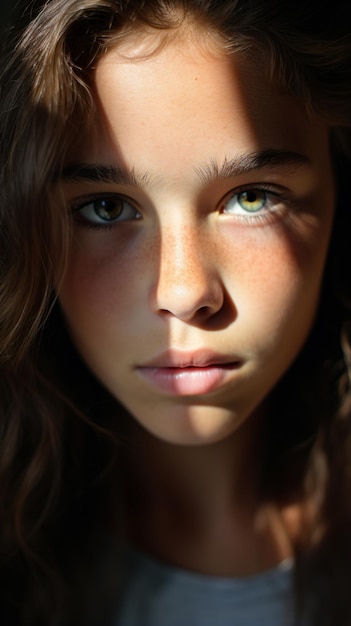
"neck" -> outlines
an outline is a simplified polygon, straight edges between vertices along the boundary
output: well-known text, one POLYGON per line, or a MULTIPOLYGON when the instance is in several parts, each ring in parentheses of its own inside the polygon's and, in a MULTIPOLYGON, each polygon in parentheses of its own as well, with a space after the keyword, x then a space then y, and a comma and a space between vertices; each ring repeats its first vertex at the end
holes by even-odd
POLYGON ((277 509, 261 506, 260 484, 262 465, 262 443, 264 436, 265 413, 262 409, 251 416, 243 426, 225 440, 205 446, 178 446, 159 440, 131 420, 128 452, 125 460, 124 471, 130 478, 126 491, 127 518, 130 540, 144 550, 159 558, 184 568, 210 574, 236 576, 247 575, 270 568, 291 554, 291 545, 277 509))
POLYGON ((250 416, 251 423, 243 426, 234 434, 222 441, 202 446, 183 446, 171 444, 156 438, 133 423, 131 435, 133 444, 131 460, 137 481, 149 502, 166 504, 169 508, 174 506, 181 510, 184 518, 198 519, 198 523, 212 523, 214 518, 222 511, 231 508, 237 511, 244 509, 257 497, 261 461, 260 445, 263 421, 260 416, 250 416))

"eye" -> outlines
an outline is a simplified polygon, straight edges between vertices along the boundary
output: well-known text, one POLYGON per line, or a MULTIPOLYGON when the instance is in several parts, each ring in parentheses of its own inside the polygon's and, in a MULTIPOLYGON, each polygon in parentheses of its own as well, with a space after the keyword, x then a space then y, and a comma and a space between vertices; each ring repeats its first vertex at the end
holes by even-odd
POLYGON ((224 197, 220 204, 220 214, 231 216, 238 221, 251 224, 267 224, 272 223, 284 217, 293 207, 295 203, 294 198, 281 187, 275 188, 258 186, 239 190, 235 193, 231 192, 224 197))
POLYGON ((272 203, 271 200, 268 200, 268 195, 266 191, 257 189, 250 189, 242 191, 231 196, 224 204, 223 213, 236 214, 241 214, 246 213, 252 214, 261 211, 265 208, 269 208, 272 203))
POLYGON ((123 221, 140 219, 141 215, 138 209, 125 198, 121 196, 108 196, 100 197, 81 203, 77 206, 73 207, 73 212, 81 222, 101 226, 123 221))

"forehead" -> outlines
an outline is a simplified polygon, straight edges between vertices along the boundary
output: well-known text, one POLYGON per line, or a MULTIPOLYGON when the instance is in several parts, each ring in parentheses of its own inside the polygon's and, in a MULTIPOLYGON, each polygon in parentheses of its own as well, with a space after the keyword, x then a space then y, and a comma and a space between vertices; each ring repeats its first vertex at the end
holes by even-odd
POLYGON ((155 168, 164 172, 177 169, 174 157, 175 152, 183 166, 194 166, 215 158, 223 161, 234 152, 241 153, 274 149, 295 151, 314 158, 321 154, 328 155, 328 129, 325 123, 316 116, 308 115, 303 102, 278 90, 268 79, 264 66, 240 53, 228 52, 219 36, 201 27, 193 26, 175 31, 135 30, 112 47, 98 63, 93 76, 96 111, 93 127, 87 139, 90 158, 106 161, 124 160, 132 168, 135 162, 143 169, 155 168), (157 148, 158 158, 153 165, 150 159, 151 149, 157 148))

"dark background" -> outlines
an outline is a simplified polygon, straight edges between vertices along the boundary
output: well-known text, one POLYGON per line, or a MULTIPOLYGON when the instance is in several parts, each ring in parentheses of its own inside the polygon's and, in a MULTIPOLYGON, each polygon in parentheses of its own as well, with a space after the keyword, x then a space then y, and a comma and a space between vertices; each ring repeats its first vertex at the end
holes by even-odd
POLYGON ((6 20, 7 22, 9 12, 10 12, 12 7, 16 4, 16 0, 0 0, 0 8, 1 24, 3 24, 6 20))
POLYGON ((17 2, 17 0, 0 0, 0 36, 3 36, 4 31, 11 21, 10 17, 13 9, 17 2))

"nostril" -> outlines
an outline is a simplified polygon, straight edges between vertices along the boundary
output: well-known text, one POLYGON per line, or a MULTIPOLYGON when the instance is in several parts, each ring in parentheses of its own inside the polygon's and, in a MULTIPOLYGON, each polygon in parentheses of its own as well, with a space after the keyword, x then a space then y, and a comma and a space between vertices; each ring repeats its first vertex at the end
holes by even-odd
POLYGON ((153 311, 164 316, 171 315, 188 322, 194 318, 203 322, 206 318, 216 314, 221 308, 223 304, 223 286, 216 269, 217 265, 213 266, 211 259, 204 257, 198 241, 188 235, 186 239, 183 234, 180 238, 173 233, 163 242, 157 276, 151 286, 150 293, 153 311))
POLYGON ((209 292, 205 290, 199 291, 195 290, 185 290, 179 291, 175 290, 167 294, 158 292, 158 302, 157 313, 165 317, 173 316, 187 322, 195 321, 203 323, 208 319, 219 314, 223 306, 224 298, 222 289, 217 288, 217 294, 209 292))

